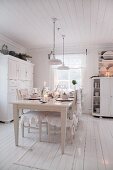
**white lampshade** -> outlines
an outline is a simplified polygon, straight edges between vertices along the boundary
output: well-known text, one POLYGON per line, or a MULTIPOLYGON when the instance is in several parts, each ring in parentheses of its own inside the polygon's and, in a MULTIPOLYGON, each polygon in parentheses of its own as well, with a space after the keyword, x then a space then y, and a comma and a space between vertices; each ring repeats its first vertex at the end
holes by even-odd
POLYGON ((64 65, 64 64, 60 66, 56 69, 61 70, 69 70, 69 67, 64 65))
POLYGON ((49 62, 50 65, 61 65, 62 63, 62 61, 58 59, 54 58, 52 59, 50 59, 49 62))

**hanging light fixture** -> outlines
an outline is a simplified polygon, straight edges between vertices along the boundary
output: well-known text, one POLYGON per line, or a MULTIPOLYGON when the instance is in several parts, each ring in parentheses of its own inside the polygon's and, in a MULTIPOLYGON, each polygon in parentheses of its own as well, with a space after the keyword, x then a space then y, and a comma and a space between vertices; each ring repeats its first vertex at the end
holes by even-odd
POLYGON ((63 61, 62 65, 57 68, 59 70, 69 70, 69 67, 64 64, 64 41, 65 35, 62 35, 63 41, 63 61))
POLYGON ((55 58, 55 24, 57 20, 57 18, 53 18, 53 52, 52 50, 50 54, 48 54, 48 57, 50 65, 61 65, 62 63, 62 61, 60 60, 55 58), (52 55, 52 59, 51 57, 52 55))

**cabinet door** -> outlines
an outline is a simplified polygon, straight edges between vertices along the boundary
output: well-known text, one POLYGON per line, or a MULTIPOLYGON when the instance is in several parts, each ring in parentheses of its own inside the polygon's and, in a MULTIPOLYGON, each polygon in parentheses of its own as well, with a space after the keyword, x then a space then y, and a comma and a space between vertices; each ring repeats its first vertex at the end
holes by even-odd
POLYGON ((18 79, 18 62, 17 62, 13 60, 9 59, 8 62, 8 78, 11 79, 18 79))
POLYGON ((26 70, 25 64, 21 63, 19 63, 19 80, 25 80, 26 78, 26 73, 27 75, 26 70))
POLYGON ((27 65, 26 63, 26 80, 28 80, 32 81, 33 79, 33 65, 28 63, 27 65))
POLYGON ((101 78, 100 83, 100 114, 104 116, 110 116, 110 79, 108 78, 101 78))
POLYGON ((113 78, 111 76, 110 81, 110 113, 112 117, 113 115, 113 78))
POLYGON ((19 63, 19 80, 32 80, 33 78, 33 66, 32 65, 28 63, 24 64, 25 63, 19 63))

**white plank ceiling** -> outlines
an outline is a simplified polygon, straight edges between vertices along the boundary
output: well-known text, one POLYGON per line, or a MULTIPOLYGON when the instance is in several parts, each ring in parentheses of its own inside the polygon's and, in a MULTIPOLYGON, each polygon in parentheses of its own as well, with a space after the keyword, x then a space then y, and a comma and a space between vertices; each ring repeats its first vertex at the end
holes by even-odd
POLYGON ((60 31, 56 30, 56 44, 59 45, 62 43, 61 34, 65 34, 66 36, 65 42, 67 45, 80 44, 113 44, 113 0, 0 0, 0 33, 14 41, 29 49, 36 48, 43 48, 47 47, 52 46, 53 42, 53 24, 51 18, 55 17, 59 19, 56 24, 56 28, 61 28, 60 31))

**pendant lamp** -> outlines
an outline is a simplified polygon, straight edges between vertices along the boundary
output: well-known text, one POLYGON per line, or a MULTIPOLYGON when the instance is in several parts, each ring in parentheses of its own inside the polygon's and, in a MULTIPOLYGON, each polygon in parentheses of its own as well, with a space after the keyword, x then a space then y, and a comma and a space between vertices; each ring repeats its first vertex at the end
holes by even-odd
POLYGON ((62 63, 62 61, 58 59, 55 58, 55 24, 57 20, 57 18, 53 18, 52 21, 53 19, 53 52, 52 50, 50 54, 48 54, 49 60, 50 65, 61 65, 62 63))
POLYGON ((64 41, 65 35, 62 35, 63 41, 63 61, 62 65, 57 68, 59 70, 69 70, 69 67, 64 64, 64 41))

